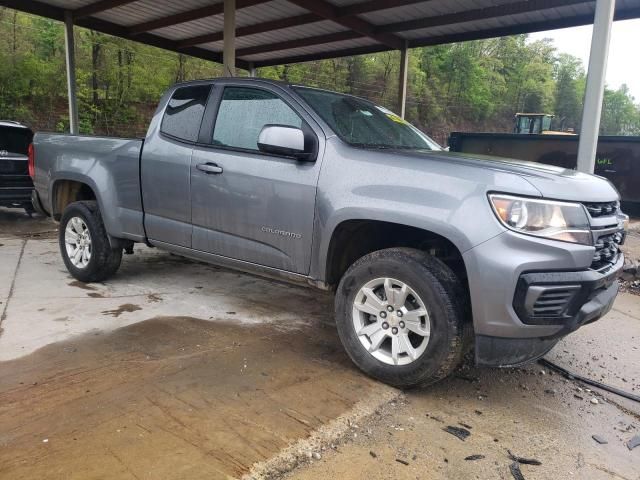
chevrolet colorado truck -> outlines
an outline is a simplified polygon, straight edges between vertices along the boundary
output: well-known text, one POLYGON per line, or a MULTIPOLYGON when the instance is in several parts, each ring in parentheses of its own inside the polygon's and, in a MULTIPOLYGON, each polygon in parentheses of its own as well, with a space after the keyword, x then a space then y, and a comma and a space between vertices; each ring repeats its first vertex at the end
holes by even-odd
POLYGON ((132 253, 134 243, 142 243, 186 257, 335 292, 335 317, 339 336, 349 356, 366 374, 399 387, 427 385, 447 376, 473 346, 478 365, 515 366, 541 357, 568 333, 603 316, 611 308, 618 291, 617 278, 624 260, 618 246, 624 241, 626 216, 620 211, 618 193, 608 180, 570 170, 526 162, 445 152, 425 134, 385 108, 359 98, 318 89, 258 79, 229 78, 185 83, 171 87, 161 100, 143 140, 37 133, 31 157, 35 187, 34 204, 59 222, 59 245, 64 262, 72 276, 83 282, 103 281, 117 272, 124 251, 132 253))

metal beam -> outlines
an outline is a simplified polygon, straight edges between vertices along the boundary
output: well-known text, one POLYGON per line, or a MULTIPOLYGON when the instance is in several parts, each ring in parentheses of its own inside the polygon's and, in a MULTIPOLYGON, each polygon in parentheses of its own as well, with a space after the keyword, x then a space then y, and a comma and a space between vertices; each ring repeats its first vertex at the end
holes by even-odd
MULTIPOLYGON (((75 21, 75 26, 86 28, 167 50, 176 52, 219 63, 223 62, 222 53, 194 47, 184 48, 178 48, 178 42, 152 34, 144 33, 134 36, 123 26, 93 17, 87 17, 75 21)), ((0 6, 2 6, 64 22, 65 14, 63 9, 35 0, 30 0, 27 4, 26 0, 0 0, 0 6)), ((247 62, 236 58, 236 67, 247 69, 247 62)))
POLYGON ((66 11, 64 16, 65 28, 65 56, 66 62, 67 84, 68 95, 69 117, 70 133, 75 135, 79 134, 78 123, 77 96, 76 87, 75 54, 73 11, 66 11))
MULTIPOLYGON (((224 1, 221 2, 168 16, 130 26, 128 31, 135 35, 145 32, 167 27, 200 19, 211 16, 219 15, 224 13, 224 1)), ((265 3, 272 0, 236 0, 236 9, 240 9, 265 3)))
MULTIPOLYGON (((588 25, 594 24, 594 14, 587 14, 566 18, 502 27, 476 30, 467 32, 413 39, 409 40, 409 47, 411 48, 444 44, 499 37, 527 33, 539 32, 558 29, 588 25)), ((635 8, 619 9, 615 12, 614 21, 633 19, 640 18, 640 6, 635 8)))
POLYGON ((314 54, 306 54, 302 55, 286 56, 259 61, 254 61, 255 67, 261 67, 279 65, 289 64, 328 59, 367 54, 376 53, 391 50, 386 45, 378 44, 374 44, 366 46, 335 50, 326 51, 314 54))
POLYGON ((591 4, 594 0, 527 0, 514 3, 509 3, 497 6, 482 8, 411 20, 382 25, 376 28, 376 32, 395 32, 421 29, 495 18, 514 15, 555 8, 580 4, 591 4))
POLYGON ((64 21, 64 11, 62 8, 51 5, 35 0, 28 2, 21 0, 0 0, 0 5, 9 8, 32 14, 41 16, 60 21, 64 21))
POLYGON ((224 0, 224 25, 223 66, 224 74, 225 76, 234 77, 236 73, 235 68, 235 60, 236 56, 235 45, 235 28, 236 0, 224 0))
MULTIPOLYGON (((297 16, 274 20, 236 28, 236 37, 246 36, 276 30, 313 23, 324 19, 312 13, 307 13, 297 16)), ((223 40, 223 31, 212 33, 189 38, 178 41, 179 48, 184 48, 197 45, 214 42, 223 40)))
POLYGON ((399 84, 398 89, 398 98, 399 110, 401 118, 405 119, 406 107, 407 90, 408 70, 409 50, 405 46, 400 52, 399 84))
MULTIPOLYGON (((325 18, 313 13, 306 13, 300 15, 274 20, 259 23, 237 28, 236 33, 236 37, 251 35, 276 30, 313 23, 325 20, 325 18)), ((382 10, 405 5, 409 5, 432 0, 373 0, 337 8, 337 16, 341 18, 382 10)), ((223 39, 223 32, 214 32, 214 33, 197 36, 178 41, 181 47, 186 47, 219 41, 223 39)))
POLYGON ((393 49, 399 49, 404 47, 404 40, 394 35, 386 33, 376 33, 375 26, 355 16, 340 17, 339 9, 333 5, 323 0, 288 0, 288 1, 317 15, 368 37, 393 49))
POLYGON ((606 71, 612 24, 615 10, 615 0, 597 0, 591 44, 581 128, 579 142, 577 162, 577 170, 592 174, 594 171, 603 98, 605 85, 606 71))
MULTIPOLYGON (((578 16, 547 21, 529 23, 511 26, 476 30, 467 32, 412 39, 408 43, 409 48, 461 42, 466 41, 499 37, 524 33, 530 33, 592 24, 594 19, 592 14, 578 16)), ((391 50, 384 45, 376 44, 374 45, 343 49, 331 50, 315 54, 289 55, 254 62, 257 67, 262 67, 296 63, 348 56, 376 53, 391 50)), ((614 21, 640 18, 640 7, 633 8, 617 9, 614 17, 614 21)))
POLYGON ((338 8, 338 16, 342 17, 363 14, 388 9, 420 3, 425 3, 432 0, 370 0, 338 8))
POLYGON ((356 32, 347 30, 334 33, 285 41, 248 47, 238 50, 236 54, 240 57, 258 54, 291 49, 307 46, 310 46, 360 38, 363 36, 356 32))
POLYGON ((102 0, 79 8, 73 11, 73 16, 74 20, 75 20, 93 15, 97 13, 119 7, 127 4, 132 3, 139 0, 102 0))

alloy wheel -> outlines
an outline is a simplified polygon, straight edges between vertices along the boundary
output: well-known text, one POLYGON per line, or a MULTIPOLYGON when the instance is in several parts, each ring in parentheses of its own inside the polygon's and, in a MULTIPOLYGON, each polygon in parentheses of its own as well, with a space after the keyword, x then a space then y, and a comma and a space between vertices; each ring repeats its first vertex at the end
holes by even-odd
POLYGON ((378 278, 368 282, 360 288, 354 299, 352 318, 354 328, 359 340, 368 352, 381 362, 391 365, 407 365, 417 360, 424 352, 429 342, 431 329, 429 315, 425 304, 416 292, 406 283, 390 278, 378 278))
POLYGON ((81 269, 86 267, 90 263, 92 252, 92 239, 88 227, 82 218, 78 217, 72 217, 68 222, 65 231, 65 245, 68 258, 75 267, 81 269))

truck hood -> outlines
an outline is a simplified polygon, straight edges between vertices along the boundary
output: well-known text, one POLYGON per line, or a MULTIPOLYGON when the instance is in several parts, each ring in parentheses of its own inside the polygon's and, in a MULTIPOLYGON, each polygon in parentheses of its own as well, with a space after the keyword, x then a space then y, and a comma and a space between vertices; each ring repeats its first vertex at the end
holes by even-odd
POLYGON ((618 200, 619 194, 613 185, 605 178, 549 165, 520 160, 474 154, 467 154, 456 152, 434 151, 415 151, 397 150, 397 154, 413 158, 418 157, 448 163, 464 164, 469 167, 494 170, 517 175, 529 183, 540 192, 542 197, 560 200, 591 202, 606 202, 618 200))

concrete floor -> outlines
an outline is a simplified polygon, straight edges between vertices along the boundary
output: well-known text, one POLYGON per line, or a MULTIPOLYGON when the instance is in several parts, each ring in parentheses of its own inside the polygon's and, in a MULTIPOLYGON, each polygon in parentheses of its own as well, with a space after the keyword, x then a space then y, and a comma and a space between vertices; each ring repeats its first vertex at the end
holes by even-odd
MULTIPOLYGON (((64 268, 57 249, 54 224, 43 218, 30 220, 18 211, 0 210, 0 479, 19 479, 159 479, 266 477, 321 478, 511 478, 507 449, 520 456, 537 458, 543 465, 520 467, 525 478, 607 478, 640 479, 640 447, 630 452, 625 443, 640 431, 640 405, 611 394, 593 391, 534 365, 522 369, 494 370, 467 369, 427 390, 403 393, 366 378, 352 366, 341 347, 332 322, 332 299, 329 295, 223 270, 143 247, 124 259, 120 273, 107 283, 88 286, 73 281, 64 268), (464 442, 441 429, 466 424, 472 434, 464 442), (609 441, 601 446, 590 437, 597 433, 609 441), (470 455, 484 455, 478 460, 464 460, 470 455)), ((640 394, 640 297, 623 293, 609 316, 567 338, 547 356, 568 369, 640 394)), ((630 237, 629 252, 640 259, 640 235, 630 237)))

